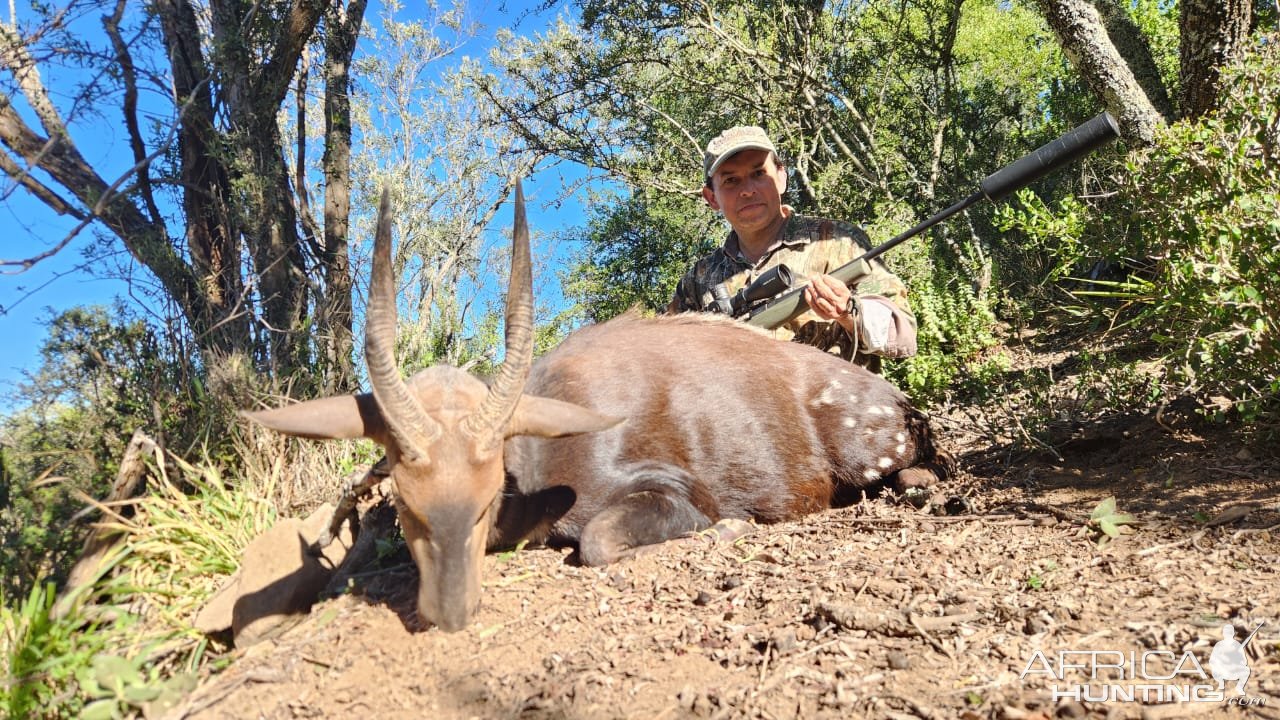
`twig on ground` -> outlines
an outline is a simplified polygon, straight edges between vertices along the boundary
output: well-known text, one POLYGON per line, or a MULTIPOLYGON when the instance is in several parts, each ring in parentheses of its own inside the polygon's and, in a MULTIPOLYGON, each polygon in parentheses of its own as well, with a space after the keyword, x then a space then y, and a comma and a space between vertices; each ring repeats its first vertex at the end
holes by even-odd
POLYGON ((1280 524, 1276 524, 1265 528, 1247 528, 1238 530, 1233 533, 1233 539, 1237 538, 1243 535, 1250 534, 1272 533, 1280 529, 1280 524))
POLYGON ((941 652, 951 657, 952 653, 932 637, 931 633, 952 631, 957 625, 980 619, 980 614, 974 613, 940 616, 922 616, 897 610, 873 611, 861 606, 839 605, 828 602, 820 602, 817 608, 819 615, 842 628, 898 637, 920 637, 930 641, 941 652))
POLYGON ((913 699, 897 695, 883 697, 886 700, 894 700, 902 703, 915 715, 926 720, 939 720, 944 716, 933 709, 913 699))
POLYGON ((1136 555, 1140 557, 1157 553, 1169 549, 1189 544, 1193 544, 1205 534, 1206 530, 1199 530, 1190 536, 1174 542, 1150 547, 1138 552, 1136 555))

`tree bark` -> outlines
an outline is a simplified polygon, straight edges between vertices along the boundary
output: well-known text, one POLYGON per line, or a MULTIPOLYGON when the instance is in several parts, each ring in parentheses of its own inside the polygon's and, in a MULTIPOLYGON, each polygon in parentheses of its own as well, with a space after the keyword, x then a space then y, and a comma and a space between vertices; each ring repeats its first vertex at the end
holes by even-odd
POLYGON ((173 76, 175 99, 184 109, 178 134, 183 207, 186 224, 186 242, 195 275, 207 293, 210 317, 201 325, 217 329, 211 337, 197 337, 197 346, 213 349, 219 354, 241 353, 252 356, 251 328, 240 264, 241 234, 228 203, 231 193, 224 149, 215 126, 213 94, 210 85, 211 72, 201 48, 200 32, 194 10, 186 0, 159 0, 157 6, 173 76))
POLYGON ((1167 88, 1157 66, 1149 43, 1120 0, 1094 0, 1103 21, 1108 35, 1118 52, 1132 70, 1136 80, 1152 104, 1167 123, 1176 119, 1176 114, 1167 88))
MULTIPOLYGON (((128 503, 145 490, 146 457, 157 451, 157 443, 141 430, 135 430, 122 456, 116 478, 107 497, 87 508, 109 511, 125 518, 134 516, 134 508, 128 503)), ((77 589, 92 582, 102 571, 102 563, 109 551, 122 539, 119 532, 100 525, 94 525, 86 536, 80 556, 69 572, 66 582, 60 592, 55 611, 56 616, 61 617, 71 610, 74 602, 74 594, 77 589)), ((162 462, 162 458, 157 457, 157 462, 162 462)))
POLYGON ((324 235, 322 253, 325 275, 325 305, 322 314, 327 321, 323 339, 330 376, 327 391, 333 393, 354 390, 352 282, 349 264, 348 237, 349 230, 352 124, 350 100, 350 68, 366 7, 366 0, 353 0, 345 10, 336 2, 327 9, 325 17, 326 30, 324 71, 325 81, 325 150, 323 160, 325 184, 324 235))
MULTIPOLYGON (((313 36, 326 3, 322 0, 295 0, 271 5, 242 3, 235 0, 211 0, 211 13, 215 49, 214 60, 230 125, 221 137, 229 149, 231 187, 236 189, 232 202, 241 209, 238 222, 253 264, 263 337, 258 359, 276 378, 312 379, 307 331, 308 295, 305 261, 277 115, 287 94, 307 42, 313 36)), ((309 382, 290 384, 297 392, 308 392, 309 382)))
POLYGON ((1147 96, 1134 74, 1109 37, 1097 9, 1087 0, 1036 0, 1051 28, 1057 36, 1064 51, 1088 85, 1117 119, 1123 138, 1142 144, 1151 144, 1156 127, 1162 123, 1162 116, 1147 96))
POLYGON ((1195 118, 1217 107, 1221 67, 1234 58, 1247 38, 1252 17, 1253 0, 1182 0, 1180 7, 1180 74, 1181 86, 1180 101, 1183 118, 1195 118))

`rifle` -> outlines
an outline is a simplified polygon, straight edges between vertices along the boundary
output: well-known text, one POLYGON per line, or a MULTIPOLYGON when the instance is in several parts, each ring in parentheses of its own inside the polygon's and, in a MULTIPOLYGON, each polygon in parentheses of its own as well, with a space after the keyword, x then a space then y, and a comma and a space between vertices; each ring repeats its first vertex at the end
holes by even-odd
MULTIPOLYGON (((1076 128, 987 176, 980 182, 978 191, 886 242, 868 251, 856 259, 834 270, 829 274, 852 287, 870 272, 869 261, 916 235, 984 199, 997 202, 1013 192, 1095 150, 1119 136, 1118 124, 1109 113, 1103 112, 1076 128)), ((808 307, 802 287, 790 289, 784 294, 752 311, 746 323, 773 330, 802 314, 808 307)), ((763 277, 741 292, 756 297, 760 292, 754 287, 760 284, 763 277)))
POLYGON ((1246 638, 1241 644, 1241 649, 1247 646, 1261 628, 1265 624, 1266 620, 1262 620, 1259 624, 1246 638))
POLYGON ((750 284, 741 289, 731 297, 723 283, 713 286, 711 290, 716 311, 736 318, 750 314, 753 310, 764 307, 764 302, 791 288, 794 284, 792 272, 786 264, 779 264, 764 273, 750 284))

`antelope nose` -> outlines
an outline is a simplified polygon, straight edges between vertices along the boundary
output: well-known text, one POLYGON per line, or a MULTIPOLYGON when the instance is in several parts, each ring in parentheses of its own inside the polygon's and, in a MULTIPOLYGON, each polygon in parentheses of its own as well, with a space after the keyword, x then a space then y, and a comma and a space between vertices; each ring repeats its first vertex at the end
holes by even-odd
POLYGON ((464 604, 449 604, 449 606, 442 607, 438 616, 432 619, 435 625, 442 631, 451 633, 460 631, 466 628, 469 623, 472 614, 464 604))

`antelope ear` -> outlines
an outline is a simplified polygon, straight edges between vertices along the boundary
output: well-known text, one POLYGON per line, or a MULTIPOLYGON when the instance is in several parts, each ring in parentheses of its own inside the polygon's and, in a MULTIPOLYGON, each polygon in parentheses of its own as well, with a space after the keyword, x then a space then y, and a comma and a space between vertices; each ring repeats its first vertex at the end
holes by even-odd
POLYGON ((313 439, 345 439, 363 437, 372 439, 385 445, 386 427, 372 394, 365 393, 356 395, 338 396, 298 403, 275 409, 256 411, 240 411, 241 416, 284 434, 313 439))
POLYGON ((607 416, 573 403, 524 394, 520 399, 508 424, 505 436, 528 435, 543 437, 561 437, 608 429, 622 422, 624 418, 607 416))

